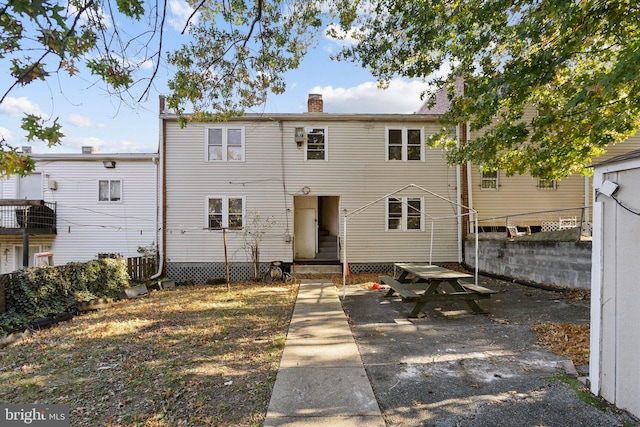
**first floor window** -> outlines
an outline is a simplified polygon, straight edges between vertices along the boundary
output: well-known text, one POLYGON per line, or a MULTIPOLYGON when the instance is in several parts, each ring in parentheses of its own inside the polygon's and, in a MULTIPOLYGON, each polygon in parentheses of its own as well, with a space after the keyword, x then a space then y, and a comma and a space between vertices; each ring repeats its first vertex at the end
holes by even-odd
POLYGON ((422 198, 398 197, 391 197, 387 199, 387 230, 423 230, 423 223, 422 206, 423 202, 422 198))
POLYGON ((212 197, 208 199, 208 228, 219 230, 225 228, 232 230, 240 230, 243 228, 244 220, 244 198, 240 197, 212 197))
POLYGON ((422 228, 422 200, 419 198, 408 198, 407 201, 406 229, 410 230, 414 229, 419 230, 422 228))
POLYGON ((389 230, 400 230, 402 227, 402 203, 401 199, 395 198, 388 198, 388 219, 387 221, 389 230))
POLYGON ((108 201, 112 202, 121 200, 121 180, 99 180, 98 199, 100 201, 108 201))
POLYGON ((498 169, 493 171, 483 171, 481 178, 481 189, 488 189, 497 190, 499 185, 499 173, 498 169))

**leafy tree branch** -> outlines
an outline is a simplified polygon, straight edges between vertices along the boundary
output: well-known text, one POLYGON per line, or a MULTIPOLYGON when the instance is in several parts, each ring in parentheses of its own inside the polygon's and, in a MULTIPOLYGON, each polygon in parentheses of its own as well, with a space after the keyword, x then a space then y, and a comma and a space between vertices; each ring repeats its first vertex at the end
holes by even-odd
POLYGON ((438 89, 448 88, 452 108, 444 116, 443 130, 429 141, 432 145, 445 147, 450 163, 472 162, 487 169, 500 168, 508 174, 530 173, 535 176, 558 179, 573 173, 588 173, 593 158, 602 154, 607 146, 622 142, 635 133, 640 125, 640 9, 636 2, 627 0, 598 1, 520 0, 415 1, 382 0, 375 2, 375 12, 368 17, 358 34, 359 43, 344 50, 339 57, 362 62, 383 82, 397 75, 430 79, 446 68, 450 70, 444 77, 434 79, 434 89, 425 94, 432 106, 438 89), (447 135, 446 127, 467 122, 472 130, 472 139, 463 147, 447 135), (464 93, 455 93, 455 81, 464 80, 464 93))

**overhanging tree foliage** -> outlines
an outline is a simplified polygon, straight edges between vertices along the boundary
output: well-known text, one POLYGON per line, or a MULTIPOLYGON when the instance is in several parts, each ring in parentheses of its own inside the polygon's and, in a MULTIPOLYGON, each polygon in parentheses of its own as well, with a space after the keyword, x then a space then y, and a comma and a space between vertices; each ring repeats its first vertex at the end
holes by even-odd
MULTIPOLYGON (((138 0, 118 0, 113 4, 99 0, 73 0, 63 2, 40 0, 9 0, 0 4, 0 59, 4 70, 3 75, 11 78, 4 78, 0 90, 0 104, 5 101, 10 93, 20 87, 47 80, 54 74, 61 73, 76 77, 83 67, 108 84, 108 89, 121 95, 132 87, 134 71, 145 61, 159 56, 158 51, 140 57, 132 52, 134 43, 121 33, 114 23, 116 16, 140 21, 146 11, 138 0)), ((28 140, 40 139, 52 146, 58 144, 64 135, 57 118, 51 119, 34 114, 25 114, 21 121, 28 140)), ((26 175, 34 169, 34 163, 28 156, 24 156, 2 139, 0 143, 0 175, 7 176, 15 173, 26 175)), ((143 33, 148 35, 145 44, 155 36, 143 33)), ((150 25, 158 25, 157 20, 150 25)))
MULTIPOLYGON (((349 1, 259 0, 191 0, 187 2, 193 13, 185 20, 182 34, 174 33, 182 45, 176 52, 166 54, 163 47, 169 30, 167 21, 170 17, 167 0, 75 0, 65 1, 27 0, 8 0, 0 3, 0 65, 11 80, 3 80, 0 87, 0 104, 18 87, 39 83, 57 73, 65 73, 72 77, 88 72, 101 81, 105 90, 118 97, 131 97, 135 103, 148 94, 159 67, 168 63, 176 68, 175 77, 168 83, 171 93, 167 99, 169 107, 182 114, 187 108, 194 112, 190 119, 223 119, 264 103, 268 93, 282 93, 286 87, 281 74, 297 66, 323 25, 323 18, 331 19, 342 14, 353 15, 354 6, 349 1), (135 35, 123 28, 123 23, 135 23, 135 35), (154 70, 146 74, 139 72, 151 60, 154 70)), ((58 121, 27 113, 21 122, 29 140, 38 139, 45 141, 51 146, 59 143, 64 135, 58 121)), ((0 175, 26 174, 33 170, 33 162, 3 141, 0 145, 0 175)))
MULTIPOLYGON (((193 13, 184 23, 182 47, 164 57, 163 49, 168 19, 167 0, 88 0, 52 1, 7 0, 0 3, 0 65, 9 64, 5 71, 13 79, 0 90, 0 104, 14 88, 48 79, 52 74, 89 72, 104 82, 107 89, 118 96, 135 94, 134 100, 145 98, 164 59, 177 70, 169 85, 168 106, 181 114, 189 108, 192 119, 222 120, 264 103, 267 95, 285 91, 284 72, 296 68, 317 34, 331 22, 339 22, 343 29, 357 29, 357 44, 345 49, 339 57, 359 61, 384 82, 396 76, 431 78, 436 71, 449 70, 445 77, 436 78, 435 90, 446 86, 453 97, 456 78, 465 79, 465 95, 454 97, 441 133, 429 141, 446 149, 451 163, 470 161, 487 168, 556 179, 585 169, 605 146, 623 141, 638 128, 640 108, 640 10, 634 0, 464 0, 373 0, 367 1, 329 0, 188 0, 193 13), (467 122, 478 136, 460 148, 450 137, 450 125, 467 122), (115 24, 123 19, 139 24, 139 34, 128 34, 115 24), (151 60, 153 72, 141 76, 137 71, 151 60), (536 108, 541 114, 525 115, 528 107, 536 108)), ((63 135, 58 122, 27 114, 22 123, 29 139, 41 139, 55 145, 63 135)), ((0 146, 0 174, 27 173, 34 167, 30 161, 4 142, 0 146)))
POLYGON ((640 127, 640 8, 636 0, 476 0, 458 1, 380 0, 376 2, 375 13, 367 16, 359 30, 359 43, 343 51, 342 56, 362 62, 382 81, 397 75, 426 78, 450 67, 448 76, 436 79, 436 88, 447 87, 451 97, 455 92, 455 79, 462 78, 465 83, 464 95, 455 97, 441 133, 431 139, 431 143, 445 147, 450 163, 470 161, 488 169, 500 168, 508 174, 530 173, 534 176, 557 179, 576 172, 586 173, 593 157, 602 154, 607 145, 622 142, 640 127), (468 122, 472 130, 480 135, 463 146, 458 146, 447 134, 447 126, 468 122), (524 114, 531 107, 540 114, 524 114))

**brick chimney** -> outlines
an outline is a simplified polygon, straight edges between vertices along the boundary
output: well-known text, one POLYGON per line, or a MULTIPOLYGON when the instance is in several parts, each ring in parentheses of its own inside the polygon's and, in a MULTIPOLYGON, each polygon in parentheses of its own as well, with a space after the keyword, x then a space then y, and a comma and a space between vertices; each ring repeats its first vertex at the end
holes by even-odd
POLYGON ((323 103, 322 94, 309 94, 308 97, 308 112, 311 113, 322 113, 323 111, 323 103))

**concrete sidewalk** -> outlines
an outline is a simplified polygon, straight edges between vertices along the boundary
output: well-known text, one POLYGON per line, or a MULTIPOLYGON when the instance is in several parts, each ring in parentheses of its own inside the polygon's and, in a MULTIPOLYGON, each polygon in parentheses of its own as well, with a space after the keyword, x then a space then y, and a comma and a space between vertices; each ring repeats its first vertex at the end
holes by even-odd
POLYGON ((385 424, 362 362, 359 352, 340 302, 335 286, 330 282, 318 280, 308 280, 301 284, 285 344, 285 348, 272 394, 264 426, 362 426, 383 427, 385 424))

